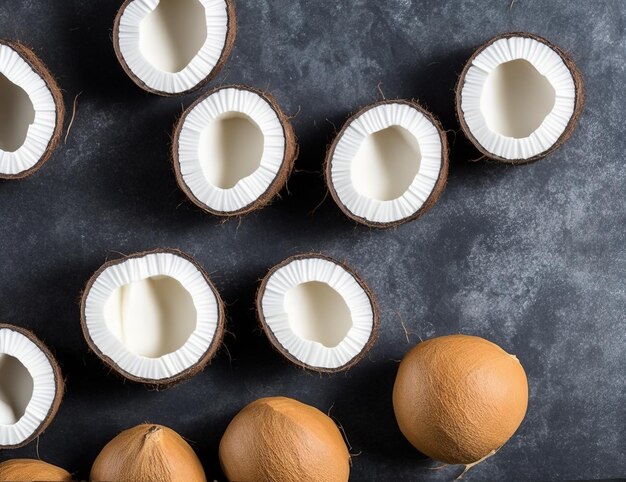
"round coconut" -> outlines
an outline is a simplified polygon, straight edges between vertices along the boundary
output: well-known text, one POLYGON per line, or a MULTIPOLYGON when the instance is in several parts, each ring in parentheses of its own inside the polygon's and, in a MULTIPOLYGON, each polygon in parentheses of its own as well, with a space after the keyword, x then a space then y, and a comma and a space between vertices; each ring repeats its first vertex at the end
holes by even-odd
POLYGON ((402 432, 415 448, 432 458, 446 463, 471 465, 493 454, 515 433, 525 416, 528 402, 528 386, 525 371, 517 358, 507 353, 495 344, 479 337, 462 335, 451 335, 431 339, 419 344, 408 352, 400 364, 393 391, 393 405, 398 424, 402 432))
MULTIPOLYGON (((248 86, 238 85, 227 85, 212 90, 203 95, 185 110, 175 125, 172 138, 172 162, 178 186, 189 199, 197 206, 208 213, 225 217, 237 217, 242 216, 265 206, 274 198, 285 185, 290 175, 299 150, 296 136, 289 119, 283 112, 274 97, 269 93, 248 86), (182 131, 190 114, 203 103, 214 96, 220 95, 229 91, 246 94, 250 93, 255 95, 267 104, 278 120, 284 141, 284 145, 279 162, 280 167, 273 174, 273 178, 264 191, 244 205, 236 208, 227 210, 214 207, 200 199, 185 180, 181 167, 180 145, 182 131)), ((222 194, 230 189, 219 190, 222 194)), ((203 182, 210 183, 207 178, 203 182)), ((249 177, 255 176, 254 171, 249 177)))
MULTIPOLYGON (((29 425, 28 429, 32 430, 28 436, 17 443, 0 444, 0 449, 12 449, 22 447, 28 444, 37 438, 46 430, 57 414, 63 398, 65 385, 59 364, 48 348, 29 330, 19 327, 13 325, 0 323, 0 331, 7 330, 25 338, 34 345, 37 349, 45 358, 52 372, 54 379, 52 383, 46 382, 49 386, 45 388, 46 392, 51 391, 53 386, 54 392, 50 398, 51 402, 47 408, 47 412, 38 424, 32 427, 33 421, 29 421, 29 425)), ((38 361, 40 373, 36 375, 37 377, 45 377, 49 376, 48 368, 43 365, 38 361)), ((28 370, 31 376, 36 376, 34 371, 28 370)), ((28 407, 26 407, 25 416, 28 412, 28 407)), ((27 417, 23 416, 18 423, 27 417)), ((24 366, 29 365, 24 360, 24 366)), ((38 415, 37 420, 41 419, 38 415)), ((37 407, 38 410, 43 407, 37 407)))
POLYGON ((55 121, 53 130, 44 151, 35 164, 29 168, 20 172, 13 174, 9 174, 0 172, 0 179, 21 179, 29 177, 41 168, 51 156, 58 145, 62 135, 65 111, 65 107, 62 93, 55 79, 46 66, 32 50, 20 42, 3 39, 0 39, 0 44, 8 47, 13 50, 25 61, 35 74, 41 78, 51 95, 54 102, 55 114, 55 121))
POLYGON ((252 481, 259 482, 348 482, 350 470, 350 455, 338 427, 329 417, 317 409, 292 399, 283 397, 260 398, 249 404, 235 416, 228 426, 221 440, 219 448, 219 456, 222 468, 228 480, 232 482, 252 481))
MULTIPOLYGON (((306 253, 292 256, 271 268, 261 282, 256 294, 256 307, 259 324, 274 349, 289 361, 299 367, 320 373, 335 373, 350 369, 362 360, 373 346, 378 336, 379 322, 379 309, 375 295, 365 281, 348 265, 319 253, 306 253), (291 283, 290 289, 313 281, 327 284, 336 283, 337 293, 341 296, 339 279, 346 284, 354 283, 350 291, 358 293, 359 299, 353 304, 352 311, 359 313, 359 317, 362 321, 357 328, 362 335, 357 339, 351 337, 351 329, 345 332, 340 343, 334 346, 324 346, 315 340, 305 339, 294 332, 291 337, 279 339, 264 305, 269 283, 278 272, 292 267, 293 271, 289 272, 287 277, 291 283), (329 354, 334 348, 347 350, 341 361, 330 365, 322 365, 319 360, 331 361, 329 354), (318 363, 302 357, 300 352, 309 357, 319 350, 318 363), (320 261, 320 266, 298 266, 305 262, 316 262, 320 261), (323 274, 318 277, 316 271, 323 274), (328 269, 334 266, 334 270, 328 269)), ((324 300, 318 300, 315 305, 328 305, 324 300)), ((288 331, 281 325, 279 330, 283 335, 288 331)), ((284 321, 285 313, 279 313, 277 317, 284 321)), ((328 323, 336 323, 338 318, 332 317, 328 323)), ((284 283, 279 283, 283 289, 287 287, 284 283)), ((284 307, 284 301, 278 305, 284 307)), ((271 291, 277 293, 276 288, 271 291)), ((272 302, 272 306, 277 304, 272 302)))
POLYGON ((71 474, 65 470, 61 468, 43 461, 34 459, 13 459, 0 463, 0 482, 31 482, 36 481, 59 482, 68 482, 72 480, 71 474))
MULTIPOLYGON (((189 255, 177 249, 157 248, 157 249, 136 253, 114 260, 109 261, 102 265, 90 278, 81 296, 81 326, 84 337, 91 351, 95 353, 105 365, 124 378, 137 382, 158 387, 163 386, 170 386, 192 377, 201 372, 214 357, 221 346, 225 328, 225 311, 223 302, 215 286, 204 269, 189 255), (216 327, 212 340, 205 351, 196 362, 172 375, 157 379, 144 376, 139 376, 120 366, 109 353, 104 351, 95 341, 88 327, 87 311, 86 306, 93 287, 103 273, 110 268, 123 264, 130 260, 140 259, 153 255, 162 255, 169 254, 180 258, 189 263, 201 274, 201 278, 215 298, 217 313, 216 327)), ((174 364, 179 365, 180 360, 174 364)), ((172 362, 165 364, 169 366, 172 362)))
MULTIPOLYGON (((449 166, 449 150, 446 134, 437 118, 414 100, 385 100, 366 106, 348 118, 328 149, 325 160, 325 177, 329 192, 337 205, 346 216, 357 222, 373 228, 392 228, 417 219, 433 207, 441 196, 446 186, 449 166), (392 199, 372 199, 376 204, 372 209, 377 213, 393 213, 394 209, 388 207, 395 203, 399 205, 394 208, 399 214, 390 215, 386 220, 373 220, 367 216, 355 213, 344 201, 333 178, 333 162, 338 146, 352 125, 361 118, 385 107, 408 108, 418 114, 417 120, 412 121, 422 132, 426 125, 432 132, 425 134, 430 138, 423 148, 433 150, 430 154, 434 165, 428 168, 431 172, 420 174, 423 162, 423 151, 419 169, 414 173, 401 176, 405 178, 410 177, 413 182, 405 186, 403 194, 392 199), (426 191, 422 200, 415 192, 426 191), (405 208, 410 205, 410 210, 405 208)), ((367 137, 397 126, 402 127, 408 116, 403 112, 396 115, 384 113, 378 119, 374 118, 367 122, 367 137)), ((357 191, 349 198, 364 198, 362 194, 357 191)), ((399 142, 388 142, 395 145, 399 142)))
POLYGON ((203 468, 197 456, 191 447, 178 433, 167 427, 154 424, 142 424, 122 432, 109 442, 102 450, 94 462, 91 471, 90 478, 91 482, 106 482, 110 481, 125 482, 205 482, 206 478, 203 468))
MULTIPOLYGON (((484 157, 505 163, 514 164, 521 164, 533 162, 543 158, 562 146, 572 135, 584 108, 585 98, 585 91, 583 78, 581 73, 570 56, 560 48, 544 38, 525 32, 511 32, 494 37, 479 47, 468 60, 459 77, 455 90, 456 112, 458 121, 464 134, 484 157), (514 149, 515 155, 506 156, 492 152, 477 138, 477 134, 472 131, 463 108, 463 95, 468 73, 474 65, 478 57, 497 43, 510 39, 528 39, 548 48, 546 52, 554 52, 562 62, 564 69, 569 72, 570 79, 560 75, 560 81, 571 85, 571 109, 564 113, 565 107, 553 108, 551 114, 546 113, 546 119, 553 114, 555 118, 569 117, 566 122, 560 121, 563 125, 551 125, 549 130, 560 133, 549 144, 533 150, 533 145, 542 145, 536 142, 514 149), (524 152, 531 154, 519 155, 524 152)), ((526 60, 530 58, 531 66, 535 63, 545 62, 546 55, 537 55, 537 48, 517 48, 515 52, 498 49, 498 55, 504 56, 496 64, 500 66, 513 60, 526 60), (536 60, 530 53, 535 52, 536 60)), ((499 136, 495 145, 501 146, 512 140, 510 136, 499 136)), ((541 125, 536 131, 528 135, 528 140, 535 135, 541 129, 541 125)), ((551 133, 540 137, 547 138, 554 135, 551 133)), ((556 71, 555 65, 551 65, 550 70, 556 71)), ((476 86, 472 84, 471 89, 476 91, 476 86)), ((477 117, 477 113, 472 113, 473 117, 477 117)), ((483 93, 474 92, 475 96, 483 93)), ((488 131, 488 126, 482 126, 488 131)))
POLYGON ((113 28, 113 45, 116 56, 123 70, 134 83, 142 89, 148 92, 162 96, 169 97, 189 94, 203 87, 215 77, 223 67, 229 57, 234 45, 237 31, 237 24, 235 6, 233 0, 222 0, 225 2, 227 19, 226 24, 226 35, 223 47, 216 63, 210 72, 196 84, 186 89, 180 91, 172 92, 151 87, 144 82, 130 67, 123 54, 120 44, 120 25, 122 17, 129 6, 139 0, 125 0, 119 9, 115 18, 113 28))

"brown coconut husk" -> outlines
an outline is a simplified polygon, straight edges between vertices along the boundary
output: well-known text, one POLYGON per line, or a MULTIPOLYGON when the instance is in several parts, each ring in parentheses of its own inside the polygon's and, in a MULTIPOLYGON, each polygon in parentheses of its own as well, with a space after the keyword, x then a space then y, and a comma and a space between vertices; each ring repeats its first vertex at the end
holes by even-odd
POLYGON ((289 361, 301 368, 313 371, 319 373, 334 373, 344 371, 351 368, 361 361, 373 346, 378 336, 379 324, 379 310, 377 301, 373 292, 361 277, 348 265, 320 253, 306 253, 292 256, 284 260, 270 269, 261 282, 256 295, 256 308, 258 321, 263 331, 269 340, 273 348, 289 361), (268 281, 273 274, 280 269, 293 261, 311 258, 319 258, 336 264, 352 275, 357 282, 367 295, 372 307, 373 317, 373 325, 369 340, 358 355, 354 357, 344 365, 336 368, 325 368, 312 366, 302 362, 287 351, 279 342, 265 320, 262 307, 262 301, 268 281))
POLYGON ((196 85, 185 91, 177 93, 170 93, 157 90, 148 86, 139 78, 135 74, 130 68, 126 62, 121 52, 119 45, 119 29, 121 17, 129 4, 136 0, 125 0, 116 15, 113 28, 113 44, 116 56, 120 64, 125 72, 135 84, 145 91, 158 95, 166 97, 172 97, 184 95, 191 93, 201 88, 215 78, 226 62, 229 57, 234 45, 237 31, 237 26, 235 5, 233 0, 225 0, 227 13, 227 32, 224 46, 217 62, 212 71, 202 80, 196 85))
POLYGON ((55 126, 53 133, 43 154, 36 164, 27 170, 16 174, 6 174, 0 173, 0 179, 23 179, 29 177, 41 168, 51 156, 59 143, 61 138, 63 128, 65 109, 62 92, 53 76, 45 65, 32 50, 20 42, 2 39, 0 39, 0 44, 8 46, 20 55, 34 71, 40 76, 51 93, 54 101, 56 113, 55 126))
POLYGON ((48 348, 37 338, 33 332, 24 328, 9 324, 0 323, 0 330, 7 329, 18 333, 26 337, 38 347, 44 354, 48 360, 52 368, 56 387, 54 400, 49 410, 44 419, 36 430, 25 440, 19 444, 4 446, 0 445, 0 449, 11 449, 23 447, 31 442, 42 434, 48 427, 56 415, 60 407, 64 393, 65 384, 59 364, 48 348))
POLYGON ((225 85, 212 90, 203 95, 187 108, 175 124, 172 139, 172 162, 178 186, 193 203, 207 213, 225 217, 239 217, 261 208, 268 204, 279 192, 285 185, 290 175, 299 152, 297 139, 289 118, 283 112, 275 99, 270 93, 247 86, 239 85, 225 85), (236 211, 230 212, 217 211, 198 200, 185 183, 180 168, 180 164, 178 156, 178 146, 181 132, 186 118, 193 109, 211 95, 221 90, 230 88, 253 92, 266 100, 276 114, 281 124, 285 140, 285 147, 281 166, 273 181, 264 193, 248 205, 236 211))
POLYGON ((11 459, 0 463, 0 481, 23 481, 70 482, 72 478, 71 474, 64 469, 41 460, 33 459, 11 459))
POLYGON ((395 99, 397 100, 383 100, 367 106, 348 118, 327 151, 325 162, 325 177, 329 192, 337 205, 346 216, 359 223, 374 228, 393 228, 416 219, 432 208, 441 196, 446 186, 449 166, 449 149, 446 134, 437 118, 414 100, 395 99), (410 106, 421 113, 437 128, 441 141, 441 167, 438 178, 432 191, 424 204, 412 215, 396 221, 385 223, 373 222, 351 212, 341 201, 334 187, 331 176, 332 162, 337 144, 351 123, 370 109, 387 104, 402 104, 410 106))
POLYGON ((124 378, 136 382, 157 387, 167 387, 192 377, 201 372, 214 357, 221 346, 225 329, 225 313, 224 304, 217 290, 205 270, 191 256, 177 249, 157 248, 157 249, 136 253, 106 262, 94 273, 87 283, 81 297, 80 314, 82 333, 90 349, 98 356, 102 362, 124 378), (190 262, 200 271, 216 298, 218 307, 218 315, 217 326, 212 343, 197 363, 176 375, 167 379, 157 380, 138 377, 127 372, 118 366, 107 354, 102 352, 93 341, 87 328, 85 306, 88 295, 96 279, 108 268, 134 258, 139 258, 158 253, 170 253, 181 257, 190 262))
POLYGON ((470 57, 459 77, 455 89, 456 116, 464 134, 484 157, 508 164, 524 164, 534 162, 545 157, 562 146, 572 135, 584 108, 585 96, 584 80, 581 73, 570 56, 558 47, 546 39, 527 32, 512 32, 496 36, 483 44, 470 57), (506 159, 491 153, 484 148, 472 134, 465 120, 461 105, 462 91, 466 75, 474 60, 481 52, 498 40, 505 39, 512 37, 523 37, 533 39, 546 45, 559 55, 570 72, 574 81, 575 89, 575 104, 573 113, 564 131, 554 144, 545 151, 527 159, 506 159))

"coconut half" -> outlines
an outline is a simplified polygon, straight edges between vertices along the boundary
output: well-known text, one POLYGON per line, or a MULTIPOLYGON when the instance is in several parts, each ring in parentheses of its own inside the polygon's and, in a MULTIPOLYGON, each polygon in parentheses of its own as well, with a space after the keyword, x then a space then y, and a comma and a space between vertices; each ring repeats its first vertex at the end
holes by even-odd
POLYGON ((126 0, 118 11, 114 24, 113 39, 116 55, 122 67, 131 79, 142 89, 159 95, 168 96, 184 94, 199 88, 214 77, 223 66, 232 49, 236 34, 236 18, 233 0, 126 0))
POLYGON ((460 76, 456 89, 456 108, 459 121, 464 133, 480 152, 487 157, 506 163, 528 163, 544 157, 562 145, 571 135, 582 112, 584 101, 584 86, 582 76, 569 56, 545 39, 528 33, 508 33, 489 40, 472 55, 460 76))
POLYGON ((89 346, 106 364, 123 376, 131 380, 154 385, 167 385, 192 376, 201 371, 213 357, 221 344, 225 320, 223 304, 216 289, 203 269, 189 256, 177 250, 157 250, 134 254, 105 264, 89 279, 81 301, 81 322, 84 335, 89 346))
POLYGON ((22 328, 6 324, 0 324, 0 449, 15 448, 24 446, 43 433, 54 418, 60 405, 64 390, 64 383, 58 363, 42 342, 38 340, 32 332, 22 328))
POLYGON ((242 215, 266 205, 286 183, 298 151, 295 135, 288 119, 270 94, 245 86, 227 86, 211 91, 199 99, 184 112, 174 129, 172 149, 173 164, 179 188, 198 206, 209 213, 224 216, 235 216, 242 215))
POLYGON ((64 105, 61 92, 55 80, 41 60, 29 48, 17 42, 0 39, 0 179, 15 179, 27 177, 39 169, 50 157, 57 145, 61 136, 64 114, 64 105))
POLYGON ((333 198, 343 212, 353 220, 372 227, 393 227, 415 219, 432 207, 441 195, 446 184, 448 168, 448 149, 445 133, 436 119, 415 102, 404 100, 390 100, 376 103, 361 110, 347 121, 328 150, 325 171, 328 188, 333 198))
POLYGON ((377 304, 374 295, 362 279, 349 267, 329 257, 318 254, 305 254, 290 257, 271 269, 262 282, 258 291, 256 305, 261 326, 275 349, 296 365, 320 372, 336 372, 350 368, 360 361, 370 349, 377 336, 379 321, 377 304))

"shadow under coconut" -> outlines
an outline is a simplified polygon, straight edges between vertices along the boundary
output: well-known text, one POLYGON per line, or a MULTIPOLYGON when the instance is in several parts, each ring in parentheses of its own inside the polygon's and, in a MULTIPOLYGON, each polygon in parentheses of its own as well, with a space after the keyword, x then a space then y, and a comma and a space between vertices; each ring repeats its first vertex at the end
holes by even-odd
MULTIPOLYGON (((194 207, 177 185, 171 159, 171 129, 182 108, 179 103, 172 104, 171 99, 133 99, 134 117, 129 120, 125 112, 129 105, 115 105, 102 115, 90 116, 91 125, 83 128, 98 132, 99 144, 105 151, 94 150, 94 162, 84 165, 78 182, 85 193, 94 215, 122 227, 137 225, 147 226, 160 224, 167 225, 169 232, 184 232, 194 225, 219 224, 221 219, 211 216, 194 207)), ((98 111, 109 106, 97 99, 90 108, 98 111)))
MULTIPOLYGON (((145 97, 145 93, 138 88, 126 75, 119 64, 115 55, 112 39, 112 29, 116 13, 122 2, 64 2, 69 4, 64 8, 63 28, 60 32, 64 37, 64 44, 68 49, 66 55, 73 60, 65 65, 68 70, 68 78, 75 84, 73 88, 87 92, 98 92, 98 97, 110 101, 121 101, 135 97, 145 97)), ((70 102, 71 98, 65 101, 70 102)))
POLYGON ((276 376, 276 369, 280 370, 282 356, 271 347, 259 323, 256 311, 256 293, 260 282, 259 279, 266 273, 262 272, 239 277, 234 293, 228 293, 229 299, 225 301, 227 318, 226 331, 222 347, 220 351, 222 357, 226 357, 231 365, 231 370, 243 371, 246 377, 257 376, 262 378, 276 376))
POLYGON ((341 227, 341 217, 332 217, 328 215, 333 212, 334 203, 328 194, 324 174, 324 166, 327 149, 334 139, 343 122, 350 116, 350 112, 341 111, 325 119, 308 120, 306 122, 296 117, 291 120, 298 139, 299 149, 299 154, 295 162, 293 170, 286 187, 281 192, 282 199, 277 199, 272 208, 287 218, 307 219, 310 223, 312 217, 323 217, 326 228, 341 227))
POLYGON ((118 389, 98 359, 89 353, 80 328, 79 315, 79 297, 85 281, 91 274, 91 269, 72 257, 57 260, 53 267, 48 267, 35 275, 27 272, 28 283, 16 283, 16 293, 4 290, 2 295, 9 298, 18 313, 28 313, 28 319, 8 321, 30 329, 35 323, 29 319, 36 320, 35 335, 48 347, 59 364, 65 381, 65 393, 57 415, 39 439, 20 449, 1 452, 9 458, 40 458, 87 477, 92 458, 86 453, 99 450, 92 439, 86 440, 80 435, 87 432, 97 414, 85 407, 95 406, 101 403, 108 405, 113 400, 123 401, 128 399, 128 393, 124 388, 118 389), (62 447, 62 458, 51 460, 47 455, 57 453, 58 447, 62 447), (29 294, 18 293, 27 285, 29 294), (81 430, 81 425, 86 425, 85 431, 81 430), (79 434, 69 437, 68 433, 79 434))
POLYGON ((353 472, 358 473, 358 454, 362 453, 390 465, 396 461, 401 461, 402 466, 410 469, 412 464, 415 469, 430 467, 433 461, 419 452, 405 439, 397 425, 392 404, 392 392, 398 365, 396 361, 390 360, 371 364, 368 369, 355 371, 349 382, 350 390, 339 390, 335 398, 336 402, 331 413, 332 417, 343 427, 349 444, 351 453, 355 456, 353 460, 353 472))
POLYGON ((449 51, 446 55, 432 58, 425 66, 411 68, 407 70, 407 77, 414 88, 413 94, 418 102, 438 118, 447 134, 450 157, 450 170, 449 179, 457 175, 463 175, 469 172, 475 171, 477 167, 483 167, 471 161, 480 159, 482 155, 463 134, 456 115, 456 108, 455 89, 460 75, 467 61, 473 53, 474 48, 464 48, 449 51))

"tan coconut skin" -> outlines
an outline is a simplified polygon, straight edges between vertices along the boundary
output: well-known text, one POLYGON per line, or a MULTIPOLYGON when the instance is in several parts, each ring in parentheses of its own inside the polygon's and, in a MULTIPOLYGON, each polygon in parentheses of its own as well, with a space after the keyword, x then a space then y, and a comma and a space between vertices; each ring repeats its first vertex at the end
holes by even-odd
POLYGON ((100 453, 93 464, 90 477, 90 481, 99 482, 117 481, 122 482, 205 482, 206 478, 202 465, 190 445, 179 435, 173 430, 164 426, 153 424, 142 424, 122 432, 107 444, 100 453))
POLYGON ((350 464, 350 456, 342 435, 334 422, 326 415, 317 409, 292 399, 283 397, 272 397, 256 400, 248 405, 236 415, 229 425, 220 443, 219 454, 222 468, 228 480, 234 482, 345 482, 349 480, 350 464))
POLYGON ((495 344, 479 337, 460 335, 452 335, 435 338, 419 344, 407 353, 400 365, 393 391, 393 405, 399 427, 405 436, 419 451, 432 458, 450 464, 473 464, 493 454, 514 434, 525 416, 528 400, 528 386, 525 371, 516 357, 507 353, 495 344))
POLYGON ((0 482, 23 482, 46 481, 52 482, 65 481, 72 481, 71 474, 65 470, 54 465, 39 460, 31 459, 14 459, 0 463, 0 482))

